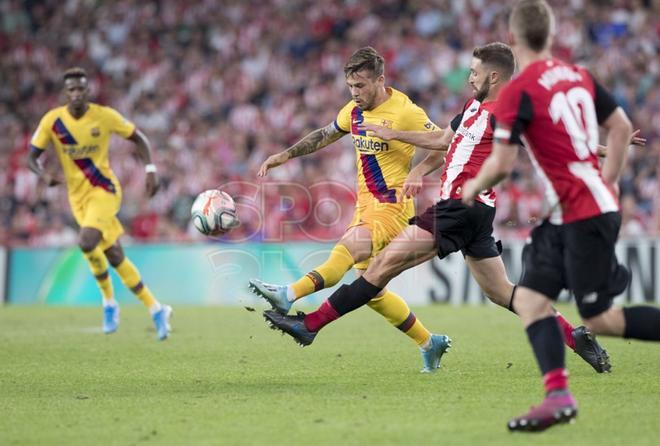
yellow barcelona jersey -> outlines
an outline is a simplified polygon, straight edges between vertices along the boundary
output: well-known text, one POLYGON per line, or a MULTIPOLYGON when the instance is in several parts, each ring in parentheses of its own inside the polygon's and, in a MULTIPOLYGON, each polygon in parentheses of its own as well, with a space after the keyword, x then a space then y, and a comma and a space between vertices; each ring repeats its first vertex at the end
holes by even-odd
POLYGON ((423 109, 413 103, 404 93, 388 87, 389 98, 373 110, 363 110, 351 101, 343 107, 336 118, 335 125, 339 130, 350 133, 356 153, 358 196, 358 207, 374 200, 383 203, 395 203, 406 200, 401 192, 405 179, 410 171, 415 149, 413 145, 394 140, 386 141, 368 135, 363 131, 358 130, 358 125, 363 122, 387 127, 395 130, 412 131, 433 131, 438 129, 429 119, 423 109))
POLYGON ((60 160, 66 181, 70 201, 79 202, 90 192, 98 188, 114 194, 119 193, 119 182, 110 167, 108 155, 110 136, 114 133, 128 139, 135 131, 135 125, 126 119, 114 109, 96 104, 90 103, 88 109, 82 117, 75 119, 69 112, 66 106, 57 107, 45 114, 31 140, 31 145, 37 149, 44 150, 52 143, 60 160))

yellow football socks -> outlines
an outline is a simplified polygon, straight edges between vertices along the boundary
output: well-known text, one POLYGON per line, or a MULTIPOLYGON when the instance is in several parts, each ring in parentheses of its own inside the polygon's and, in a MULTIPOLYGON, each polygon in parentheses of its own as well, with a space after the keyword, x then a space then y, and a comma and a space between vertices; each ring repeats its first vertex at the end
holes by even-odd
POLYGON ((147 286, 142 283, 140 273, 132 262, 126 257, 124 259, 115 269, 125 286, 133 291, 137 298, 141 300, 145 306, 151 310, 158 306, 158 302, 153 295, 147 286))
POLYGON ((108 267, 108 263, 104 254, 100 247, 97 246, 96 248, 89 252, 83 252, 83 255, 88 263, 93 275, 94 275, 98 286, 102 294, 104 301, 111 301, 114 297, 112 283, 109 274, 108 267))
POLYGON ((333 286, 340 281, 344 274, 352 267, 355 262, 347 248, 341 244, 336 244, 325 262, 291 285, 291 289, 295 295, 295 298, 298 299, 319 290, 333 286))
POLYGON ((412 339, 421 347, 428 343, 431 334, 410 310, 404 299, 391 291, 386 290, 382 296, 372 299, 368 304, 368 306, 379 313, 384 317, 393 325, 403 332, 412 339))

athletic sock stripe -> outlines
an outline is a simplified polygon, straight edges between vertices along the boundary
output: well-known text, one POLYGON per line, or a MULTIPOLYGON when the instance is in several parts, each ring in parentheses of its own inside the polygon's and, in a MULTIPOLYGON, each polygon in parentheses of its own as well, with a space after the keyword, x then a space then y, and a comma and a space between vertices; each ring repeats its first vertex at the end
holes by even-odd
POLYGON ((317 291, 324 289, 324 279, 323 277, 320 273, 315 270, 313 270, 306 274, 306 278, 307 277, 313 282, 314 286, 314 290, 317 291))
POLYGON ((416 317, 413 312, 410 312, 408 316, 401 324, 396 327, 403 332, 406 332, 410 330, 415 323, 416 321, 416 317))

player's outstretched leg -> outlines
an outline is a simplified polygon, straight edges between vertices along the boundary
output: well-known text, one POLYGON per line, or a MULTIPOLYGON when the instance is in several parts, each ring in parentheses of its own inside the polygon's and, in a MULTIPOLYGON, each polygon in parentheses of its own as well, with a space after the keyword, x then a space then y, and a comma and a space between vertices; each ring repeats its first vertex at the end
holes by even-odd
POLYGON ((119 276, 123 284, 132 291, 135 295, 148 309, 151 315, 156 331, 158 340, 166 340, 171 330, 170 321, 173 311, 171 307, 167 305, 161 305, 155 298, 148 287, 143 283, 139 272, 135 265, 124 255, 122 248, 118 241, 104 252, 119 276))
POLYGON ((445 352, 449 349, 451 342, 447 336, 441 335, 435 335, 429 332, 426 328, 410 309, 405 300, 393 292, 386 289, 381 296, 375 298, 369 301, 367 305, 372 309, 376 311, 388 320, 388 322, 404 333, 417 344, 420 348, 423 364, 422 373, 434 373, 439 367, 440 359, 445 352))
POLYGON ((318 333, 310 331, 305 325, 305 313, 299 311, 295 316, 285 315, 273 310, 267 310, 262 313, 265 319, 271 328, 279 330, 293 337, 296 342, 303 347, 311 344, 318 333))
POLYGON ((100 290, 103 297, 103 332, 106 334, 114 333, 118 328, 119 324, 119 308, 117 302, 114 298, 113 287, 110 279, 108 262, 102 250, 99 246, 102 235, 98 229, 89 227, 83 227, 80 232, 79 239, 79 246, 83 255, 87 262, 100 290))
MULTIPOLYGON (((503 262, 500 256, 488 258, 478 258, 467 256, 466 261, 474 278, 491 301, 508 309, 515 314, 514 305, 517 286, 509 281, 506 272, 503 262)), ((577 354, 598 373, 609 372, 611 368, 609 357, 606 350, 602 348, 593 334, 584 327, 575 328, 562 314, 555 310, 555 316, 562 332, 565 344, 577 354)), ((527 254, 523 250, 523 257, 527 254)))
MULTIPOLYGON (((473 276, 489 299, 495 303, 506 308, 515 313, 513 306, 516 286, 508 280, 502 259, 498 256, 487 258, 476 258, 469 255, 466 260, 473 276)), ((564 335, 565 344, 581 357, 599 373, 609 372, 611 368, 609 357, 605 349, 601 347, 594 335, 584 327, 575 328, 555 309, 555 317, 564 335)))
POLYGON ((128 258, 124 258, 124 260, 118 265, 115 268, 125 286, 131 290, 140 301, 148 308, 155 326, 158 340, 165 340, 168 336, 171 329, 169 321, 173 311, 169 305, 161 305, 155 298, 147 286, 142 281, 139 272, 135 266, 128 258))
POLYGON ((326 261, 289 286, 264 283, 257 279, 250 279, 249 288, 252 292, 268 301, 272 308, 284 315, 288 313, 294 301, 317 291, 333 286, 339 282, 344 275, 355 263, 354 259, 347 247, 339 242, 333 249, 326 261))

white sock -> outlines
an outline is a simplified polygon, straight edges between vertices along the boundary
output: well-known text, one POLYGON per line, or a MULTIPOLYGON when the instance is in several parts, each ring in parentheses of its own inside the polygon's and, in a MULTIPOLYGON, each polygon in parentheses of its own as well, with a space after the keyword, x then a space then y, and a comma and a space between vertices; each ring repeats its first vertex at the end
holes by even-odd
POLYGON ((291 285, 287 286, 287 299, 288 301, 293 302, 297 300, 293 289, 291 285))
POLYGON ((422 351, 429 351, 432 346, 432 336, 430 335, 428 339, 420 347, 422 351))
POLYGON ((155 314, 156 313, 162 309, 162 305, 158 302, 155 303, 149 307, 149 311, 151 315, 155 314))
POLYGON ((115 307, 119 305, 118 304, 116 300, 113 297, 109 299, 103 299, 103 308, 111 306, 115 307))

